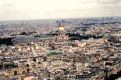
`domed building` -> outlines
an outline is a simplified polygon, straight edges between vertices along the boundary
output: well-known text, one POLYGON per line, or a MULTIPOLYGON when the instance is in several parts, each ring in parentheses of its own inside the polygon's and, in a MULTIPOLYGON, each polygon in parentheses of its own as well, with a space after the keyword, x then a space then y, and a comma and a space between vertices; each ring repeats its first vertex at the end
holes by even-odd
POLYGON ((68 40, 68 37, 65 33, 65 27, 61 24, 59 24, 58 29, 58 35, 56 37, 56 41, 64 41, 68 40))

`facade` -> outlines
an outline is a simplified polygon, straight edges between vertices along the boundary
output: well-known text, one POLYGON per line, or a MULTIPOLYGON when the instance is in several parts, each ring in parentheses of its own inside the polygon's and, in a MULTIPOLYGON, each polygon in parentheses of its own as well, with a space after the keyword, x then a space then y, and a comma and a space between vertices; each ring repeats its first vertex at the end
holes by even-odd
POLYGON ((57 41, 63 41, 68 40, 68 36, 64 34, 66 33, 63 31, 65 31, 65 27, 63 25, 59 25, 58 28, 58 36, 56 36, 57 41))

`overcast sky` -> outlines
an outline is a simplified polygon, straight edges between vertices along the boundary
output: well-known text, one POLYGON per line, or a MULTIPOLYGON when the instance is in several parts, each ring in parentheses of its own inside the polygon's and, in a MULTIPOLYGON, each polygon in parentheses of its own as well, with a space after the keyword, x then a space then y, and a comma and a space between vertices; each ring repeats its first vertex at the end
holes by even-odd
POLYGON ((63 18, 70 18, 87 17, 93 17, 110 16, 121 16, 121 0, 0 0, 0 20, 17 20, 34 19, 46 19, 63 18))

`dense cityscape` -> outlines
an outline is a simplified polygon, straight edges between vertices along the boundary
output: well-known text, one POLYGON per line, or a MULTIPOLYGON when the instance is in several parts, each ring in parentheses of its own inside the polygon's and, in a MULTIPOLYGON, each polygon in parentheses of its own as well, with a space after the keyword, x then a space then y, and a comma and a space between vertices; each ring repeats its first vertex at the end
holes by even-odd
POLYGON ((121 77, 121 22, 121 17, 97 17, 93 18, 87 18, 69 19, 65 19, 59 20, 61 19, 45 20, 30 20, 22 21, 24 20, 18 21, 0 21, 0 80, 115 80, 119 77, 121 77))

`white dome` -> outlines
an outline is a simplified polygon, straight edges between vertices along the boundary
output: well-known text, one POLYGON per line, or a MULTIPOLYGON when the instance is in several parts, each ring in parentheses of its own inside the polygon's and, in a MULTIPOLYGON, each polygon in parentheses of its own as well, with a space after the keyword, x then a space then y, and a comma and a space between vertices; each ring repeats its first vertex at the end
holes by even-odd
POLYGON ((59 27, 59 31, 64 31, 64 27, 62 26, 63 27, 59 27))

